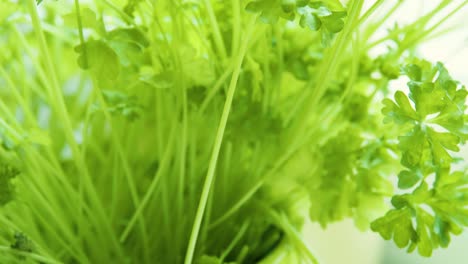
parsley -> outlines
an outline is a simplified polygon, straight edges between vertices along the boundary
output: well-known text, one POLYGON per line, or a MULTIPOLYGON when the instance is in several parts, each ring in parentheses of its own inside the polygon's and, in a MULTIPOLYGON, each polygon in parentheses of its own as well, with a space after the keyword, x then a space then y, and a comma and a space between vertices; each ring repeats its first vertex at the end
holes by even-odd
POLYGON ((298 16, 300 26, 315 31, 321 30, 323 42, 327 46, 333 34, 340 32, 344 26, 344 18, 346 17, 347 13, 339 1, 332 0, 328 1, 293 0, 276 0, 272 1, 268 0, 258 0, 250 2, 245 9, 251 12, 260 13, 260 20, 266 23, 274 24, 281 18, 292 21, 298 16))
POLYGON ((130 0, 73 1, 5 0, 0 7, 0 63, 0 207, 0 263, 30 262, 51 263, 249 263, 264 262, 280 263, 318 262, 301 231, 309 220, 324 227, 351 217, 359 230, 371 229, 401 247, 428 257, 436 248, 449 246, 452 236, 460 234, 467 225, 468 173, 460 153, 468 137, 466 102, 468 93, 465 87, 451 76, 443 64, 427 62, 417 52, 421 44, 445 31, 444 22, 468 3, 444 0, 427 13, 408 22, 394 21, 395 13, 407 6, 405 1, 373 1, 368 9, 364 0, 250 0, 152 1, 130 0), (407 86, 392 88, 402 80, 407 80, 407 86))
POLYGON ((386 115, 387 122, 393 122, 409 131, 400 136, 398 145, 401 152, 401 164, 406 168, 398 174, 398 187, 405 190, 417 186, 412 192, 406 194, 393 196, 392 203, 395 208, 391 210, 383 217, 372 223, 372 229, 380 234, 386 239, 393 239, 399 247, 407 247, 409 252, 417 248, 420 254, 424 256, 430 256, 433 250, 439 246, 446 247, 450 240, 450 234, 459 234, 464 226, 468 225, 467 214, 462 201, 465 196, 463 187, 466 183, 467 172, 459 171, 453 171, 452 167, 456 161, 452 154, 459 151, 459 146, 466 142, 467 131, 465 123, 465 101, 468 93, 465 88, 451 78, 444 66, 440 62, 433 66, 429 62, 417 60, 403 67, 403 71, 409 78, 408 86, 410 91, 408 97, 401 91, 395 92, 394 100, 384 99, 385 108, 381 111, 386 115), (431 176, 436 177, 431 185, 426 181, 431 176))

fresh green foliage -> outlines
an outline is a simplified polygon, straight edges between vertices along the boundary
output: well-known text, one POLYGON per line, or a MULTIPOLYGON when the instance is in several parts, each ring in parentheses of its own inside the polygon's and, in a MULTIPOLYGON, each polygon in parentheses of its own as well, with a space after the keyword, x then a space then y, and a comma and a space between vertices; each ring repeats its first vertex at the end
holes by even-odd
POLYGON ((230 263, 319 263, 300 231, 310 220, 324 227, 350 217, 360 230, 377 232, 400 247, 428 257, 437 247, 448 247, 452 236, 460 234, 468 224, 468 172, 460 152, 468 137, 466 106, 467 90, 461 83, 452 78, 442 61, 434 64, 418 56, 419 45, 445 31, 444 22, 468 3, 440 0, 428 13, 407 22, 393 21, 393 15, 406 7, 404 1, 370 1, 370 8, 361 0, 229 0, 170 0, 152 1, 130 0, 97 0, 23 1, 5 0, 0 3, 0 218, 0 263, 230 263))
POLYGON ((395 102, 385 98, 383 112, 389 122, 393 122, 409 132, 400 136, 398 146, 402 154, 401 163, 405 168, 398 175, 398 188, 407 189, 417 186, 410 194, 397 195, 392 198, 392 203, 395 208, 390 211, 383 217, 376 220, 372 225, 372 229, 378 232, 386 239, 393 239, 399 247, 408 247, 408 251, 412 251, 417 247, 420 254, 424 256, 430 256, 433 249, 440 246, 447 247, 450 240, 450 233, 459 234, 464 226, 468 224, 468 211, 466 211, 464 198, 466 194, 464 190, 467 174, 461 171, 452 172, 452 168, 456 160, 451 153, 459 152, 459 146, 466 141, 468 132, 466 124, 465 109, 466 97, 468 93, 465 88, 452 79, 442 64, 438 62, 434 67, 428 61, 416 61, 403 67, 403 71, 410 79, 408 86, 410 91, 409 98, 400 90, 395 93, 395 102), (432 176, 433 183, 427 183, 432 176))
POLYGON ((260 20, 266 23, 276 23, 280 17, 287 20, 293 20, 298 16, 300 26, 314 31, 321 30, 323 43, 328 44, 333 34, 341 31, 344 26, 344 19, 346 16, 346 10, 338 0, 319 1, 301 0, 257 0, 249 3, 246 7, 248 11, 260 13, 260 20))

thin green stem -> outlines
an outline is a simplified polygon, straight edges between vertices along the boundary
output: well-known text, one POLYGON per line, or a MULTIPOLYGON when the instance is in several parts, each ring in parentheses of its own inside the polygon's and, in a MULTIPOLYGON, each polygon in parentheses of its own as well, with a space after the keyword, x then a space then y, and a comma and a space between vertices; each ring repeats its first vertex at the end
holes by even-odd
POLYGON ((121 248, 116 239, 114 233, 105 213, 104 207, 99 199, 97 192, 93 184, 84 158, 74 137, 73 129, 64 100, 62 92, 52 58, 50 55, 46 40, 42 28, 35 0, 27 0, 28 5, 32 21, 44 60, 46 71, 50 77, 50 82, 48 88, 49 96, 54 99, 50 100, 54 109, 62 123, 65 136, 74 156, 74 160, 80 176, 84 177, 86 184, 86 186, 91 196, 91 201, 97 208, 96 210, 103 224, 103 226, 108 233, 118 254, 123 255, 121 248))
MULTIPOLYGON (((394 38, 400 34, 408 32, 414 30, 417 32, 421 31, 426 32, 423 30, 431 20, 442 10, 450 4, 449 0, 443 1, 435 8, 430 12, 421 17, 414 22, 406 26, 397 29, 392 31, 388 34, 381 38, 373 42, 368 44, 365 49, 367 51, 381 43, 390 39, 394 38)), ((380 22, 375 25, 374 31, 381 26, 383 22, 380 22)), ((403 2, 401 1, 396 4, 394 9, 391 10, 394 11, 403 2)), ((411 42, 412 44, 416 44, 416 42, 411 42)))
POLYGON ((295 122, 292 126, 293 138, 298 138, 296 135, 302 133, 305 128, 308 124, 308 120, 310 113, 314 113, 314 110, 318 108, 318 103, 328 87, 330 81, 335 75, 338 66, 344 56, 342 56, 349 42, 349 37, 357 28, 356 26, 359 21, 359 15, 363 4, 363 0, 351 1, 351 10, 344 28, 330 48, 326 50, 322 64, 319 69, 317 77, 308 81, 304 88, 305 92, 299 96, 295 105, 289 114, 286 119, 286 123, 295 122))
POLYGON ((377 9, 383 4, 384 0, 377 0, 362 16, 359 20, 358 25, 362 25, 372 14, 374 14, 377 9))
POLYGON ((185 264, 190 264, 192 263, 196 245, 209 195, 211 191, 211 187, 214 180, 216 166, 224 135, 224 133, 232 104, 233 99, 241 69, 242 63, 248 48, 250 37, 253 33, 255 20, 252 20, 250 25, 249 25, 245 40, 237 57, 234 70, 228 90, 228 92, 220 122, 217 132, 209 165, 208 170, 203 187, 197 211, 192 229, 185 259, 185 264))
POLYGON ((209 90, 208 94, 207 95, 204 99, 200 107, 199 113, 203 113, 206 109, 206 108, 216 94, 221 88, 228 78, 232 71, 233 66, 231 64, 231 66, 227 68, 224 72, 218 79, 213 86, 213 88, 209 90))
POLYGON ((149 186, 146 192, 130 220, 128 224, 122 233, 120 237, 120 241, 122 244, 126 240, 137 220, 141 218, 141 214, 147 205, 150 199, 155 192, 159 182, 161 178, 166 171, 170 164, 171 157, 172 153, 172 149, 174 144, 174 128, 170 133, 170 137, 168 140, 165 151, 164 156, 161 162, 160 168, 159 168, 154 176, 152 181, 149 186))
POLYGON ((260 180, 251 188, 230 208, 220 217, 213 222, 207 228, 212 229, 216 227, 231 217, 245 204, 249 201, 258 190, 262 187, 265 182, 264 180, 260 180))
POLYGON ((312 251, 301 236, 297 230, 289 221, 287 217, 284 213, 279 214, 271 209, 268 210, 270 214, 278 223, 285 232, 291 241, 302 253, 310 262, 314 264, 318 264, 319 262, 312 251))
POLYGON ((0 66, 0 76, 3 77, 6 81, 18 103, 19 103, 25 113, 27 119, 30 124, 35 126, 34 122, 35 120, 34 115, 31 111, 28 105, 23 96, 19 93, 19 89, 16 88, 14 83, 13 81, 8 74, 4 69, 3 66, 0 66))
POLYGON ((76 16, 77 22, 79 35, 80 43, 82 47, 83 56, 84 62, 84 66, 85 64, 87 68, 88 62, 87 49, 85 44, 85 40, 84 38, 82 22, 81 13, 80 7, 79 0, 76 0, 74 1, 75 5, 76 16))
POLYGON ((244 222, 234 238, 233 238, 231 242, 225 250, 224 250, 219 259, 219 264, 223 264, 225 259, 234 248, 239 242, 242 238, 250 225, 250 221, 248 220, 244 222))
POLYGON ((219 26, 213 8, 211 4, 211 0, 204 0, 204 5, 208 14, 213 35, 215 44, 222 61, 223 61, 227 58, 227 54, 226 50, 219 26))
POLYGON ((63 262, 60 262, 56 260, 42 256, 37 254, 25 252, 17 250, 11 249, 11 247, 5 246, 0 246, 0 251, 3 251, 4 253, 8 253, 19 256, 23 257, 46 264, 63 264, 63 262))
MULTIPOLYGON (((129 162, 127 158, 116 128, 111 133, 112 144, 116 148, 118 157, 123 170, 133 204, 136 209, 140 203, 140 198, 138 195, 135 182, 135 178, 130 167, 129 162)), ((96 95, 100 104, 101 104, 104 109, 103 114, 104 112, 105 120, 112 126, 112 119, 109 112, 109 108, 102 94, 101 90, 95 89, 96 95)), ((139 226, 141 233, 142 238, 142 242, 145 252, 149 251, 148 247, 148 241, 146 224, 143 218, 139 218, 139 226)), ((99 82, 95 79, 92 81, 96 84, 99 82)))
POLYGON ((233 22, 232 39, 231 56, 234 56, 234 51, 237 51, 239 47, 241 38, 240 39, 241 25, 242 27, 241 20, 242 16, 241 15, 241 1, 237 0, 231 0, 233 17, 233 22))
POLYGON ((402 45, 399 49, 404 50, 411 46, 413 46, 418 43, 419 43, 425 39, 425 38, 429 37, 432 32, 438 28, 445 22, 455 14, 458 12, 468 4, 468 1, 464 1, 456 7, 445 16, 436 23, 426 30, 424 30, 419 34, 418 34, 412 38, 410 38, 407 42, 406 40, 406 45, 402 45))
MULTIPOLYGON (((175 216, 175 221, 179 222, 183 222, 186 208, 185 207, 185 193, 186 181, 187 153, 187 144, 188 124, 189 120, 188 113, 188 100, 187 92, 188 88, 186 87, 188 82, 185 77, 183 71, 183 62, 180 53, 174 52, 173 58, 174 57, 176 68, 179 69, 178 75, 179 77, 176 82, 179 89, 178 93, 179 105, 180 111, 182 115, 180 134, 179 159, 178 158, 179 166, 178 180, 176 194, 177 192, 176 199, 177 208, 175 216)), ((173 13, 174 29, 174 40, 173 47, 175 51, 181 50, 179 44, 186 42, 183 25, 183 18, 186 18, 185 13, 182 13, 183 17, 182 18, 175 13, 173 13)), ((176 229, 174 242, 176 250, 180 249, 184 243, 183 236, 184 229, 181 228, 176 229)), ((176 10, 177 6, 173 9, 176 10)), ((190 25, 194 26, 191 22, 190 25)))

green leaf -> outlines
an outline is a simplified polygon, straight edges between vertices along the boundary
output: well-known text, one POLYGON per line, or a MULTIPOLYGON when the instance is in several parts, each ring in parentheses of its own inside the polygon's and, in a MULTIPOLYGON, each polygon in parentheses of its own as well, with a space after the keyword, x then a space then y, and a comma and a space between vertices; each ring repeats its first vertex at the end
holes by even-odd
POLYGON ((344 26, 344 21, 343 19, 347 14, 343 7, 339 1, 314 1, 310 2, 307 0, 256 0, 247 4, 246 9, 248 11, 256 13, 260 13, 260 20, 266 23, 275 24, 280 17, 292 21, 298 15, 300 16, 299 23, 301 27, 308 28, 315 31, 325 28, 322 32, 322 41, 326 44, 330 42, 333 34, 340 32, 344 26), (300 9, 308 4, 308 9, 300 9))
POLYGON ((321 20, 314 14, 310 13, 305 13, 307 14, 302 15, 300 19, 300 25, 303 27, 307 27, 312 30, 315 30, 313 31, 319 30, 322 24, 321 20))
POLYGON ((319 185, 315 190, 311 191, 311 206, 310 213, 311 219, 320 222, 323 227, 330 222, 340 220, 351 214, 351 205, 353 198, 354 187, 350 177, 353 175, 353 171, 356 165, 357 155, 359 149, 362 141, 359 130, 354 127, 349 127, 347 131, 343 131, 328 141, 320 150, 326 158, 323 160, 321 177, 318 179, 319 185))
POLYGON ((422 178, 422 175, 419 173, 412 171, 406 170, 404 170, 400 172, 398 176, 398 187, 401 189, 408 189, 412 187, 418 183, 422 178))
POLYGON ((404 71, 409 78, 414 81, 421 81, 422 77, 422 70, 418 65, 414 64, 410 64, 405 67, 404 66, 404 71))
POLYGON ((371 228, 374 232, 378 232, 385 240, 393 239, 398 247, 402 248, 407 246, 411 242, 409 241, 414 241, 417 236, 412 224, 411 218, 411 214, 409 209, 403 209, 401 210, 391 210, 383 217, 376 220, 371 224, 371 228))
POLYGON ((260 20, 265 23, 273 24, 277 22, 280 17, 286 18, 286 19, 290 20, 294 19, 295 13, 291 11, 286 11, 282 8, 281 0, 259 0, 248 3, 245 10, 255 13, 260 13, 260 20))
POLYGON ((461 226, 468 226, 468 211, 465 207, 468 203, 468 188, 465 187, 468 182, 468 176, 464 173, 458 172, 450 173, 452 165, 455 161, 450 152, 458 152, 461 146, 466 140, 465 110, 466 90, 450 77, 447 71, 440 62, 433 66, 428 62, 415 60, 412 64, 403 67, 403 72, 412 80, 407 84, 410 90, 409 99, 402 91, 397 91, 394 97, 395 101, 385 99, 382 112, 386 117, 385 122, 394 122, 398 127, 407 131, 404 135, 398 137, 398 145, 401 152, 401 164, 406 168, 398 174, 398 187, 404 190, 418 186, 410 193, 392 196, 392 204, 395 208, 388 212, 385 216, 378 219, 372 224, 373 230, 378 232, 386 239, 392 237, 399 247, 408 247, 409 252, 417 248, 420 255, 429 257, 434 249, 440 246, 446 247, 450 241, 450 233, 458 234, 462 231, 461 226), (407 225, 401 226, 395 222, 396 217, 402 222, 415 221, 417 227, 407 225), (425 179, 430 175, 435 175, 435 180, 431 187, 425 179), (408 246, 408 233, 415 234, 408 246), (428 206, 432 212, 428 213, 428 206))
POLYGON ((196 51, 192 47, 186 46, 180 50, 180 55, 182 62, 182 72, 187 78, 193 85, 207 86, 213 83, 215 79, 215 74, 212 62, 207 58, 201 56, 197 56, 196 51))
POLYGON ((416 231, 418 235, 418 242, 417 240, 418 247, 418 251, 421 256, 429 257, 433 254, 432 253, 434 247, 432 243, 432 240, 428 232, 428 230, 427 221, 424 220, 420 218, 417 218, 417 220, 418 226, 416 231))
MULTIPOLYGON (((97 30, 95 31, 99 32, 99 22, 96 15, 94 11, 87 7, 85 7, 80 10, 81 24, 83 28, 87 28, 97 30)), ((73 28, 78 28, 77 15, 76 11, 71 13, 67 14, 62 17, 64 21, 65 25, 66 25, 73 28)))
POLYGON ((402 152, 402 157, 401 161, 402 165, 410 168, 421 165, 424 160, 424 152, 427 147, 427 143, 425 137, 425 135, 419 127, 415 127, 411 132, 404 136, 398 137, 399 143, 399 147, 402 152))
POLYGON ((79 54, 78 59, 78 64, 82 69, 89 70, 94 77, 101 82, 105 82, 111 80, 116 80, 120 73, 120 62, 118 56, 114 50, 107 44, 103 41, 97 40, 88 40, 84 45, 80 45, 75 48, 75 51, 79 54))
POLYGON ((385 105, 381 112, 386 116, 384 121, 388 123, 392 121, 398 124, 403 124, 407 122, 411 122, 415 121, 419 119, 418 115, 411 105, 407 96, 401 91, 397 91, 394 97, 397 104, 392 101, 388 99, 384 99, 383 104, 385 105))
POLYGON ((296 7, 296 0, 282 0, 281 2, 281 6, 284 12, 293 12, 296 7))
POLYGON ((435 220, 434 227, 434 232, 439 238, 438 242, 439 242, 441 246, 445 248, 446 247, 448 246, 451 240, 450 235, 451 227, 450 222, 444 221, 441 217, 437 216, 435 220))
POLYGON ((322 22, 329 32, 333 33, 337 33, 341 31, 344 27, 344 23, 343 19, 346 15, 346 12, 332 12, 332 14, 324 17, 322 18, 322 22))
POLYGON ((446 107, 447 103, 444 99, 445 99, 446 93, 443 89, 437 89, 433 83, 422 83, 422 84, 411 82, 408 85, 410 89, 410 97, 415 104, 416 111, 422 116, 426 116, 432 114, 437 113, 441 111, 446 107))
POLYGON ((108 33, 106 37, 109 45, 115 52, 118 55, 120 63, 125 67, 134 65, 135 66, 142 66, 145 62, 145 56, 149 56, 144 52, 149 43, 145 36, 141 34, 141 32, 135 28, 120 28, 112 30, 108 33))
POLYGON ((128 15, 131 17, 133 17, 133 12, 134 14, 135 10, 140 2, 142 2, 142 0, 128 0, 126 5, 124 6, 123 11, 128 15))
MULTIPOLYGON (((399 145, 402 152, 402 164, 410 168, 416 166, 423 166, 422 158, 426 150, 430 150, 432 157, 432 162, 435 167, 442 168, 449 168, 453 160, 448 151, 459 151, 459 145, 466 140, 466 126, 464 122, 464 112, 466 108, 464 104, 467 93, 464 87, 452 86, 456 82, 452 80, 447 71, 440 62, 433 67, 427 61, 421 61, 416 64, 406 65, 404 72, 413 80, 408 83, 410 90, 410 97, 415 105, 414 109, 404 92, 397 91, 394 97, 396 103, 388 99, 383 100, 384 106, 382 112, 386 117, 385 122, 394 122, 399 125, 411 124, 413 128, 408 134, 399 137, 399 145), (436 132, 434 125, 446 128, 449 132, 436 132), (438 72, 437 80, 432 80, 438 72), (437 117, 428 117, 433 114, 437 114, 437 117)), ((408 175, 404 174, 404 179, 408 180, 408 175)))

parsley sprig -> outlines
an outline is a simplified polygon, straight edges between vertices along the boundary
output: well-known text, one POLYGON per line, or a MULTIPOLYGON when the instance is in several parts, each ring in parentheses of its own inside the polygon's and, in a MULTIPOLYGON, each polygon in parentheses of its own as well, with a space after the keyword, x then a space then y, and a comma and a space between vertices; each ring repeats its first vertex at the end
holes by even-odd
POLYGON ((414 188, 412 192, 393 196, 392 201, 394 208, 385 215, 372 223, 372 229, 382 235, 386 239, 393 239, 399 247, 407 247, 409 252, 417 248, 420 254, 424 256, 430 256, 433 250, 439 246, 446 247, 450 240, 450 234, 460 234, 462 228, 468 225, 468 212, 465 208, 467 193, 464 187, 467 182, 468 174, 464 171, 457 171, 453 169, 457 161, 455 154, 460 150, 460 145, 465 143, 467 138, 466 113, 466 97, 468 93, 464 86, 451 78, 446 69, 441 63, 433 65, 426 61, 416 60, 403 67, 403 73, 410 79, 408 86, 410 91, 408 96, 401 91, 397 91, 394 96, 394 100, 384 99, 385 106, 382 111, 386 117, 386 122, 391 122, 400 127, 406 133, 398 137, 398 146, 401 153, 401 163, 405 168, 398 175, 398 187, 403 190, 414 188))

